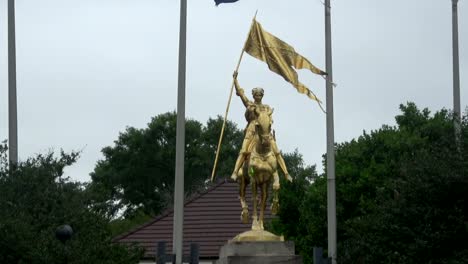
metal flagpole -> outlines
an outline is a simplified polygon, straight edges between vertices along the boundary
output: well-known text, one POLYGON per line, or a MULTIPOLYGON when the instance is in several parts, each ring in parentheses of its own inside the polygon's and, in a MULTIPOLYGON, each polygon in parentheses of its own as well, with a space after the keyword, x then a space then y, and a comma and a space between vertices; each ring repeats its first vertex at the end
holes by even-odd
POLYGON ((178 86, 177 115, 176 144, 175 180, 174 203, 173 243, 173 253, 175 256, 175 264, 182 264, 183 252, 183 235, 184 201, 184 163, 185 141, 185 101, 186 67, 186 39, 187 5, 187 0, 181 0, 180 19, 179 46, 178 86))
POLYGON ((461 116, 460 97, 460 88, 459 65, 459 59, 458 36, 458 13, 457 8, 458 0, 452 0, 452 33, 453 55, 453 109, 455 117, 455 137, 458 145, 460 141, 461 127, 460 121, 461 116))
POLYGON ((18 142, 17 119, 17 103, 16 80, 16 60, 15 37, 15 11, 14 0, 8 0, 8 73, 9 89, 8 87, 9 125, 9 134, 8 138, 9 156, 10 165, 18 163, 18 142))
POLYGON ((332 264, 336 264, 337 252, 336 216, 336 198, 335 175, 335 162, 334 139, 333 98, 333 85, 332 62, 331 33, 330 0, 325 0, 325 36, 326 58, 326 71, 328 75, 326 79, 326 113, 327 149, 327 213, 328 235, 328 257, 331 258, 332 264))

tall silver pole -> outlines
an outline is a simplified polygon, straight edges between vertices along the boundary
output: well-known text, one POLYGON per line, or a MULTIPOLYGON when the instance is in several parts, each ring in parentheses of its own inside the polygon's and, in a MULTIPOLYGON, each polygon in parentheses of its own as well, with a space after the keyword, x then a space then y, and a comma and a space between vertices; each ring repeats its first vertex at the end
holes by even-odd
POLYGON ((173 253, 176 257, 176 264, 182 264, 183 250, 183 229, 184 207, 184 162, 185 140, 185 106, 186 62, 186 31, 187 9, 187 0, 181 0, 180 19, 179 48, 178 88, 177 113, 176 146, 175 179, 174 206, 173 242, 173 253))
POLYGON ((15 37, 15 11, 14 0, 8 0, 8 75, 9 87, 8 91, 9 121, 9 134, 8 138, 9 156, 10 165, 18 163, 18 142, 17 119, 17 103, 16 80, 16 60, 15 37))
POLYGON ((336 264, 337 253, 336 214, 336 198, 335 175, 335 161, 334 138, 333 87, 332 57, 331 28, 331 12, 330 0, 325 0, 325 36, 326 58, 326 71, 328 74, 326 84, 326 110, 327 114, 326 119, 327 129, 326 127, 327 135, 327 211, 328 237, 328 257, 332 259, 332 264, 336 264))
POLYGON ((457 8, 458 0, 452 0, 452 33, 453 55, 453 109, 455 116, 455 132, 456 140, 459 141, 460 139, 461 128, 460 125, 461 109, 460 102, 460 88, 459 65, 459 59, 458 36, 458 13, 457 8))

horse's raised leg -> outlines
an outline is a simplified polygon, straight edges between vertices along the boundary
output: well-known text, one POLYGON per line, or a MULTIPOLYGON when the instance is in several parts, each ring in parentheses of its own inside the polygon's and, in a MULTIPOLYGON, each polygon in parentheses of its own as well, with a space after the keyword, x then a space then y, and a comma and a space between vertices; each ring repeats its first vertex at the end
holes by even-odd
POLYGON ((258 221, 257 208, 257 184, 255 180, 252 180, 251 184, 252 188, 252 196, 253 206, 252 225, 252 230, 260 230, 258 221))
POLYGON ((261 200, 260 217, 259 221, 260 229, 263 230, 264 230, 263 222, 264 218, 264 212, 266 208, 266 204, 268 195, 268 188, 269 182, 263 182, 261 185, 261 190, 262 188, 261 195, 261 200))
POLYGON ((271 211, 273 215, 276 215, 278 213, 279 209, 279 191, 277 190, 273 190, 273 199, 271 207, 271 211))
POLYGON ((241 217, 242 223, 247 224, 249 220, 249 217, 248 206, 246 202, 245 196, 247 184, 246 178, 241 173, 240 177, 241 177, 240 183, 240 187, 239 192, 240 200, 242 208, 241 217))
POLYGON ((277 171, 276 170, 273 174, 273 180, 274 178, 273 185, 273 190, 278 190, 280 189, 280 185, 279 176, 277 171))
POLYGON ((273 184, 273 200, 271 206, 271 211, 273 215, 276 215, 279 209, 279 204, 278 193, 280 188, 278 171, 275 171, 273 174, 274 183, 273 184), (278 183, 279 184, 275 185, 277 181, 278 183))

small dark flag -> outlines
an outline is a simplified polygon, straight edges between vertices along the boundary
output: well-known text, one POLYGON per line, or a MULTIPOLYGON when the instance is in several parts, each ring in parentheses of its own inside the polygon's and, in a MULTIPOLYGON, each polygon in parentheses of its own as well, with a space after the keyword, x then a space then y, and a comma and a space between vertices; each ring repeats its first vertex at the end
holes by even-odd
POLYGON ((233 3, 239 1, 237 0, 214 0, 216 5, 217 6, 222 3, 233 3))

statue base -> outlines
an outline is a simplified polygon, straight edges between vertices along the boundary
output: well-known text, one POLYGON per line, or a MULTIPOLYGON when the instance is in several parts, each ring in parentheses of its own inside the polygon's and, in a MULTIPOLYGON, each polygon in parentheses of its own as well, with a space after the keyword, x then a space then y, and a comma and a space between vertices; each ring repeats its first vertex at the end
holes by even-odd
POLYGON ((263 230, 251 230, 242 233, 233 238, 233 239, 229 241, 229 243, 233 242, 250 241, 284 241, 284 237, 275 235, 267 231, 263 230))
MULTIPOLYGON (((295 254, 295 247, 292 241, 241 241, 234 241, 234 239, 225 244, 220 250, 219 257, 215 264, 276 264, 280 263, 289 264, 302 264, 302 257, 295 254)), ((252 236, 242 236, 245 238, 252 236)), ((252 232, 250 231, 245 233, 252 232)))

